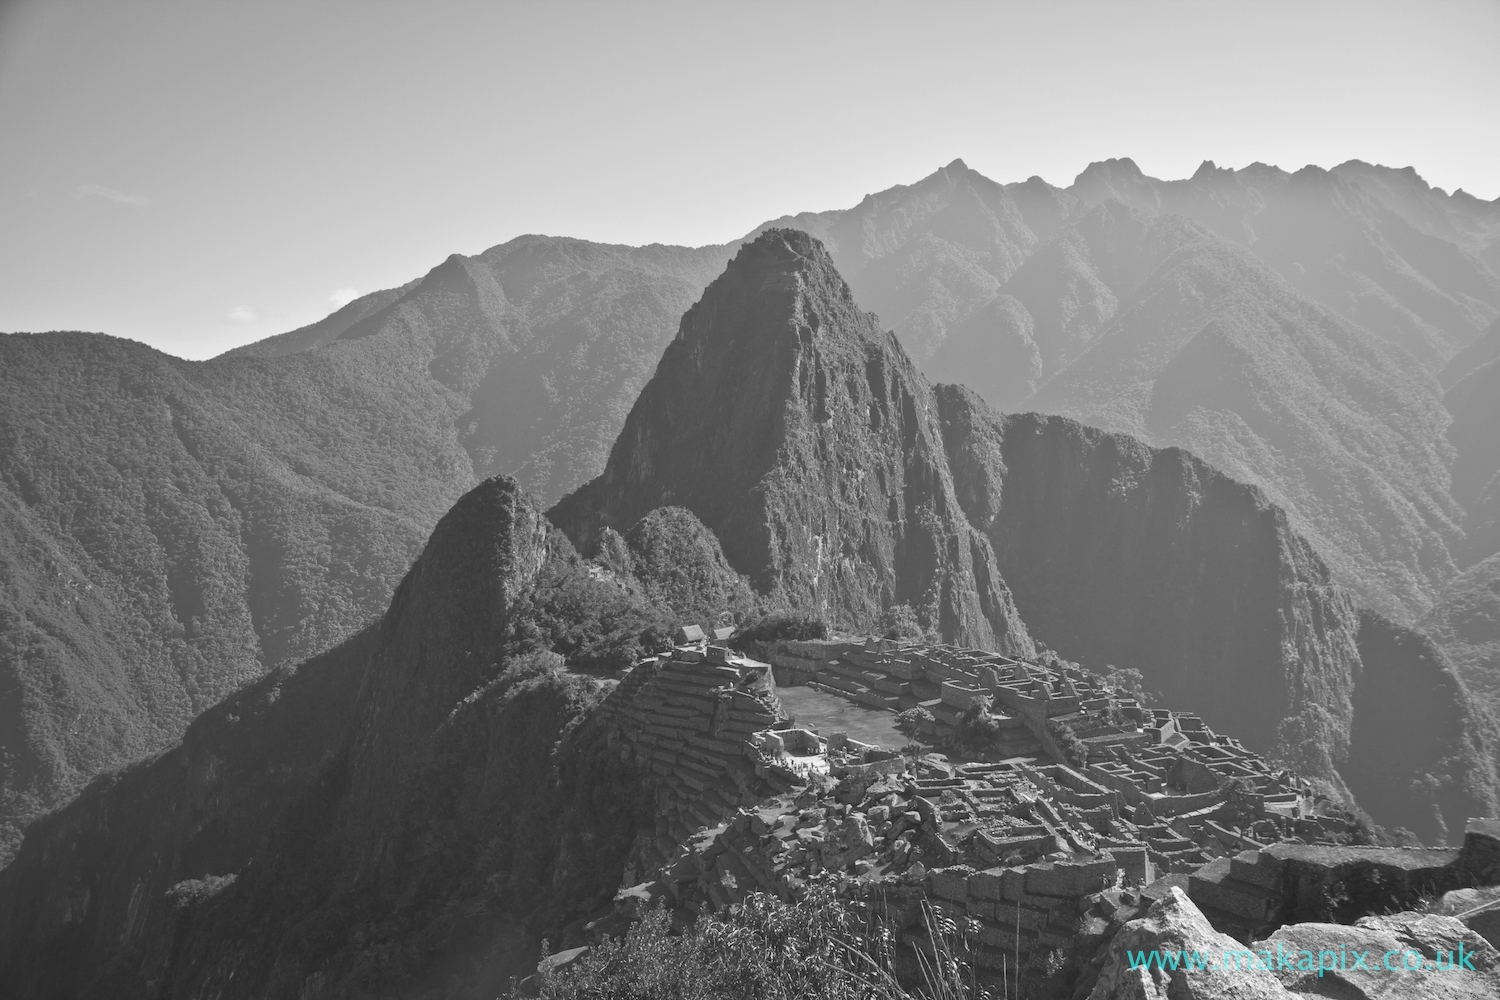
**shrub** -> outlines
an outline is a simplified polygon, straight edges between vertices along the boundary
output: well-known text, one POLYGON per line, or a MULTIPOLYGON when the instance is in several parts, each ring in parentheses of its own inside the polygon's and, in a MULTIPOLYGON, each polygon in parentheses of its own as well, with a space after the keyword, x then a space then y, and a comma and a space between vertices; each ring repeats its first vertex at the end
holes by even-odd
POLYGON ((1071 766, 1079 768, 1086 766, 1088 756, 1087 747, 1068 724, 1050 718, 1046 725, 1047 731, 1060 750, 1066 762, 1071 766))
POLYGON ((742 651, 748 650, 752 644, 788 640, 797 641, 828 638, 829 630, 826 622, 805 612, 780 612, 766 615, 741 627, 732 638, 731 645, 742 651))
POLYGON ((915 610, 908 604, 896 604, 885 610, 877 620, 876 630, 884 638, 893 640, 912 639, 920 639, 924 637, 924 630, 919 622, 915 610))
POLYGON ((955 734, 959 744, 968 747, 987 747, 998 739, 1001 729, 999 721, 989 713, 988 708, 985 704, 976 704, 967 709, 959 718, 955 734))

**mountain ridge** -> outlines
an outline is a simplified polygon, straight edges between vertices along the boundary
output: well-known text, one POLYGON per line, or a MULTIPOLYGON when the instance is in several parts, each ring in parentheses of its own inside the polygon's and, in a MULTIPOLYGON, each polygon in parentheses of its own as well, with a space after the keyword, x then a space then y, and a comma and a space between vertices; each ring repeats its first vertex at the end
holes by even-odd
MULTIPOLYGON (((427 276, 357 299, 315 324, 229 353, 197 369, 155 355, 128 386, 106 377, 114 346, 93 350, 84 335, 57 335, 50 350, 94 390, 86 405, 51 408, 18 363, 0 435, 11 481, 50 483, 46 501, 0 488, 9 537, 0 556, 9 589, 0 604, 0 737, 10 749, 3 858, 24 820, 102 770, 171 742, 198 708, 281 660, 313 654, 379 615, 399 574, 450 501, 478 478, 509 472, 549 504, 604 469, 611 443, 686 311, 743 241, 707 248, 601 246, 580 240, 531 236, 443 262, 427 276), (142 473, 98 459, 96 445, 132 423, 154 430, 118 446, 156 469, 172 526, 148 538, 146 516, 110 521, 126 493, 97 486, 142 473), (214 372, 211 422, 141 417, 137 393, 178 378, 177 371, 214 372), (112 550, 151 608, 110 597, 94 564, 112 550), (17 445, 38 413, 48 413, 55 442, 90 458, 81 464, 17 445), (197 464, 178 433, 216 463, 184 493, 170 470, 197 464), (158 679, 176 694, 128 695, 131 673, 158 679), (183 680, 206 655, 206 694, 194 702, 183 680), (65 695, 15 678, 63 676, 65 695), (230 501, 255 507, 252 529, 230 501), (372 564, 356 554, 364 547, 384 553, 372 564), (313 580, 339 579, 325 597, 313 580), (136 651, 116 657, 114 635, 136 651)), ((1185 181, 1158 181, 1117 160, 1092 165, 1067 189, 1034 178, 999 185, 956 160, 914 183, 866 196, 856 207, 795 217, 823 237, 861 305, 873 305, 934 381, 964 381, 1003 409, 1034 409, 1025 402, 1118 323, 1147 321, 1132 297, 1141 279, 1116 265, 1174 232, 1185 255, 1151 287, 1160 304, 1178 290, 1179 313, 1161 307, 1157 319, 1196 323, 1197 345, 1105 407, 1066 398, 1056 408, 1144 435, 1158 445, 1181 445, 1268 491, 1361 599, 1399 622, 1413 623, 1439 600, 1448 575, 1500 546, 1486 492, 1457 505, 1444 482, 1449 470, 1484 483, 1483 469, 1444 435, 1443 390, 1484 350, 1485 334, 1461 346, 1495 306, 1482 267, 1494 270, 1498 205, 1433 189, 1413 173, 1351 162, 1302 176, 1260 163, 1234 171, 1206 164, 1185 181), (1120 212, 1113 257, 1078 233, 1111 170, 1137 218, 1120 212), (1322 190, 1337 241, 1302 245, 1296 208, 1322 190), (1248 324, 1193 304, 1188 291, 1213 285, 1239 290, 1248 324), (1281 320, 1312 324, 1299 336, 1319 352, 1278 351, 1281 320), (1353 390, 1383 369, 1399 390, 1359 399, 1353 390), (1431 355, 1408 364, 1395 336, 1431 355), (1293 361, 1318 377, 1287 382, 1293 361), (1452 347, 1435 386, 1425 376, 1452 347)))

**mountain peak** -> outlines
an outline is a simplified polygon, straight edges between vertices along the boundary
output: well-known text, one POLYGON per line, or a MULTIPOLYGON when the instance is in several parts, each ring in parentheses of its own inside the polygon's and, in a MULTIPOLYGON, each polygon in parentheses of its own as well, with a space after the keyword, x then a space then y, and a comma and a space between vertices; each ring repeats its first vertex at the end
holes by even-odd
POLYGON ((679 332, 627 418, 602 475, 562 500, 547 516, 586 550, 605 528, 622 529, 662 506, 682 506, 715 533, 730 564, 764 594, 848 627, 868 627, 892 603, 930 608, 930 623, 958 642, 1020 651, 1031 648, 985 542, 973 535, 953 494, 930 390, 904 350, 873 314, 860 310, 822 243, 800 231, 773 229, 746 245, 683 318, 679 332))
MULTIPOLYGON (((1215 162, 1211 159, 1205 159, 1200 165, 1192 176, 1191 180, 1205 180, 1220 172, 1215 162)), ((1225 171, 1231 174, 1232 171, 1225 171)))
POLYGON ((742 247, 730 263, 725 274, 744 269, 766 269, 789 274, 801 270, 834 267, 831 256, 821 242, 803 230, 788 228, 770 228, 742 247))

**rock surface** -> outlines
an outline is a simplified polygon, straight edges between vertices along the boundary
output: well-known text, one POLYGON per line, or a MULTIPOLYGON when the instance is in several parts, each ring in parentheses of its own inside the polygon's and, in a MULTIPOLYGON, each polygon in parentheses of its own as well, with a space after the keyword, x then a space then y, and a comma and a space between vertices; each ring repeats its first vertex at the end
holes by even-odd
POLYGON ((1313 968, 1280 969, 1276 974, 1291 995, 1361 1000, 1449 997, 1459 1000, 1484 1000, 1500 994, 1500 951, 1474 930, 1452 917, 1405 912, 1394 915, 1364 917, 1352 925, 1309 923, 1285 926, 1266 940, 1251 944, 1252 951, 1298 952, 1297 965, 1310 964, 1313 968), (1316 971, 1317 956, 1343 967, 1316 971), (1353 955, 1365 952, 1367 968, 1359 968, 1353 955), (1464 962, 1464 956, 1472 956, 1472 968, 1464 962))
POLYGON ((1152 904, 1143 917, 1126 923, 1110 943, 1098 980, 1089 995, 1089 1000, 1270 1000, 1292 996, 1270 970, 1253 968, 1245 971, 1214 968, 1189 972, 1184 968, 1132 968, 1131 953, 1146 957, 1152 952, 1179 956, 1184 952, 1197 953, 1213 963, 1227 952, 1239 952, 1244 946, 1227 935, 1217 932, 1181 889, 1173 887, 1164 897, 1152 904))
POLYGON ((1307 996, 1360 1000, 1450 997, 1478 1000, 1500 994, 1500 953, 1478 933, 1451 917, 1408 912, 1360 919, 1353 925, 1307 923, 1285 926, 1267 939, 1246 945, 1214 930, 1181 889, 1173 887, 1140 918, 1127 923, 1111 942, 1089 1000, 1266 1000, 1307 996), (1131 954, 1142 957, 1196 952, 1209 968, 1191 971, 1181 968, 1132 968, 1131 954), (1404 958, 1422 969, 1392 971, 1383 967, 1384 958, 1394 950, 1398 966, 1404 958), (1472 968, 1438 968, 1461 956, 1472 956, 1472 968), (1363 951, 1368 969, 1358 968, 1354 953, 1363 951))

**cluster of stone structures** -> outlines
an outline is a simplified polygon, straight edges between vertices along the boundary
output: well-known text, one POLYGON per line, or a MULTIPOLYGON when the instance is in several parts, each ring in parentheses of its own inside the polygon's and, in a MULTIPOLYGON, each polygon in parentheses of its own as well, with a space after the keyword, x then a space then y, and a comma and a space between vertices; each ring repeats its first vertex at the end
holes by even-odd
POLYGON ((1309 910, 1310 900, 1356 884, 1333 870, 1379 871, 1370 884, 1437 892, 1475 883, 1473 853, 1341 847, 1330 842, 1350 821, 1318 800, 1295 775, 1274 769, 1234 740, 1214 734, 1196 716, 1146 708, 1078 671, 945 646, 836 641, 774 643, 752 660, 692 630, 673 649, 630 670, 601 708, 611 744, 640 768, 656 799, 657 829, 639 839, 626 873, 625 901, 664 900, 684 914, 725 906, 758 889, 791 898, 811 879, 832 879, 910 944, 922 947, 934 912, 951 920, 971 938, 973 960, 981 969, 1038 963, 1065 946, 1088 951, 1173 884, 1185 889, 1222 931, 1248 939, 1309 910), (934 719, 928 738, 940 742, 977 711, 998 717, 998 738, 963 764, 915 747, 878 747, 788 724, 775 692, 779 684, 815 684, 881 712, 925 707, 934 719), (1081 740, 1087 760, 1066 764, 1050 723, 1063 723, 1081 740))
POLYGON ((1294 774, 1274 767, 1230 737, 1213 733, 1195 714, 1143 707, 1136 699, 1109 689, 1085 672, 1061 665, 1019 661, 996 653, 938 645, 866 639, 774 643, 765 653, 778 683, 816 686, 877 710, 925 709, 934 719, 925 736, 941 744, 955 735, 964 714, 981 705, 1000 733, 984 751, 994 759, 1064 760, 1055 736, 1060 725, 1077 736, 1087 757, 1070 768, 1034 767, 1026 774, 1053 801, 1085 824, 1081 837, 1109 846, 1122 842, 1146 845, 1152 862, 1162 870, 1189 871, 1214 858, 1280 841, 1335 843, 1348 838, 1353 818, 1320 798, 1294 774))

